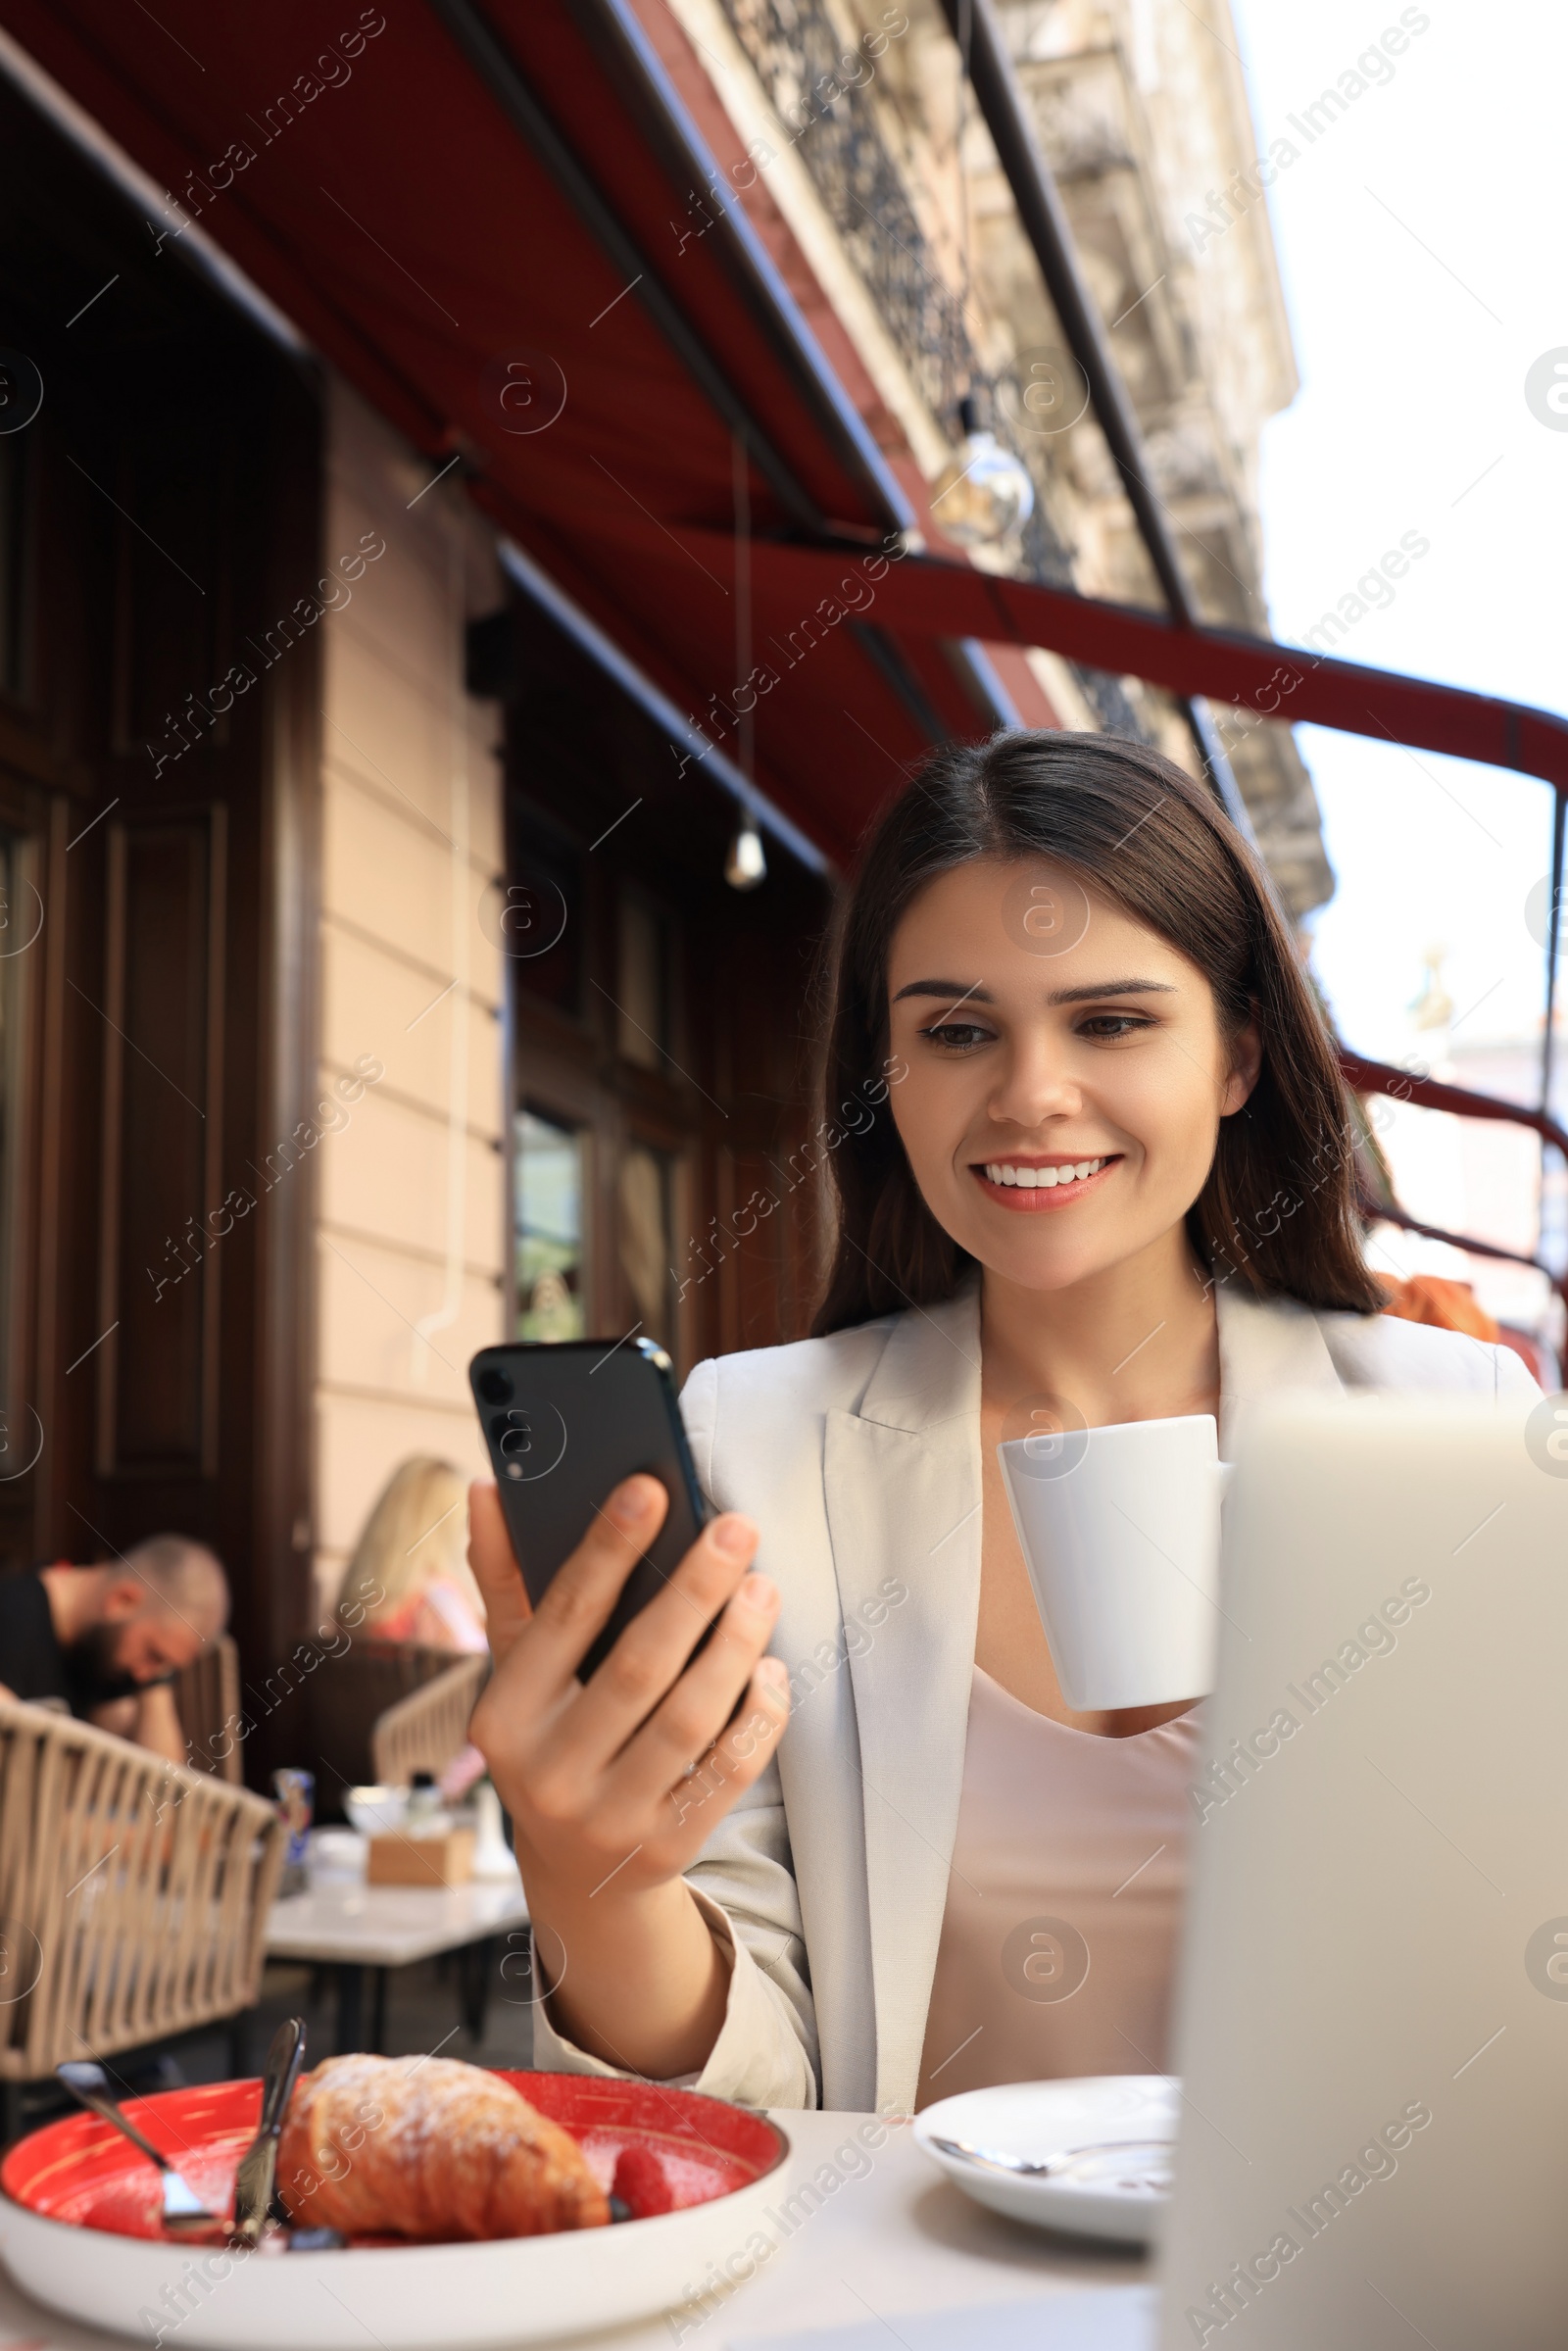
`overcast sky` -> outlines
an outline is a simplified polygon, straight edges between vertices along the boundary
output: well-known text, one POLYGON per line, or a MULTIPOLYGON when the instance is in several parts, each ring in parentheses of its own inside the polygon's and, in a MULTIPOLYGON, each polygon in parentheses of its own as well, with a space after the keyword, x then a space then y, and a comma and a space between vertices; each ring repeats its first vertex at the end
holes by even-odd
MULTIPOLYGON (((1233 0, 1261 145, 1285 135, 1300 150, 1268 198, 1303 388, 1265 433, 1262 499, 1274 633, 1295 643, 1409 531, 1431 541, 1383 608, 1358 618, 1336 650, 1347 658, 1562 710, 1568 703, 1568 433, 1537 420, 1525 399, 1531 364, 1568 342, 1562 106, 1568 83, 1568 9, 1558 0, 1450 0, 1402 13, 1406 28, 1429 17, 1391 70, 1309 146, 1288 125, 1402 17, 1387 0, 1233 0)), ((1428 947, 1443 947, 1462 1043, 1530 1035, 1540 1021, 1543 957, 1525 923, 1525 897, 1549 864, 1550 790, 1535 780, 1303 727, 1297 736, 1316 782, 1339 891, 1315 922, 1315 961, 1348 1044, 1396 1059, 1417 1042, 1409 1013, 1428 947)))

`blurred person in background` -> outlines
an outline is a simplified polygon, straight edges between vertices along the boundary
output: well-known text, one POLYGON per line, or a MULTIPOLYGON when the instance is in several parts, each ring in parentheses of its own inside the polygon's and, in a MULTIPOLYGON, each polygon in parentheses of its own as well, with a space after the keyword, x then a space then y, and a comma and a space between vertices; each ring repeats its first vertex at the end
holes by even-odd
POLYGON ((374 1505, 360 1536, 337 1601, 338 1618, 375 1640, 467 1654, 486 1649, 484 1602, 466 1559, 466 1485, 457 1467, 439 1458, 415 1455, 398 1466, 374 1505))
POLYGON ((172 1687, 175 1678, 224 1629, 230 1606, 222 1565, 206 1546, 181 1536, 164 1533, 143 1541, 122 1558, 81 1566, 60 1561, 0 1580, 0 1695, 68 1711, 180 1765, 187 1761, 187 1745, 172 1687))

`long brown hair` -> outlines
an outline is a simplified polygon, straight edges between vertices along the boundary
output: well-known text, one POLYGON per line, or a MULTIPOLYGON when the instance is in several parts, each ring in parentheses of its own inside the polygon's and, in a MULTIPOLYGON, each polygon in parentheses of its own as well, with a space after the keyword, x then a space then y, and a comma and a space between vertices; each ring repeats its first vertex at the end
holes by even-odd
MULTIPOLYGON (((1264 1044, 1260 1076, 1247 1105, 1221 1122, 1213 1162, 1187 1223, 1196 1251, 1216 1279, 1235 1278, 1257 1297, 1285 1295, 1314 1307, 1375 1313, 1384 1301, 1364 1259, 1355 1209, 1354 1136, 1349 1105, 1325 1023, 1257 858, 1212 798, 1170 760, 1144 746, 1096 734, 1010 731, 937 754, 875 825, 833 940, 825 1121, 884 1065, 888 1051, 887 968, 892 938, 902 915, 924 884, 971 859, 1053 859, 1108 894, 1184 955, 1209 980, 1222 1032, 1233 1037, 1253 1014, 1264 1044)), ((890 1112, 885 1106, 864 1126, 839 1134, 828 1159, 838 1206, 837 1250, 812 1331, 825 1334, 908 1305, 927 1305, 952 1296, 973 1260, 939 1225, 919 1194, 890 1112)))

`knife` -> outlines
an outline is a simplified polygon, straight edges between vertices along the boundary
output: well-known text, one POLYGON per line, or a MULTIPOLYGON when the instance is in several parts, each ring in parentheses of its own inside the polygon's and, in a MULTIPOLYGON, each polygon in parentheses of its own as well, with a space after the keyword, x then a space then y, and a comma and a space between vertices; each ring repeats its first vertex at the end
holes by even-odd
POLYGON ((305 2053, 306 2031, 304 2021, 296 2016, 281 2024, 271 2042, 264 2073, 259 2129, 236 2171, 233 2216, 229 2230, 230 2240, 256 2246, 268 2222, 272 2201, 280 2132, 305 2053))

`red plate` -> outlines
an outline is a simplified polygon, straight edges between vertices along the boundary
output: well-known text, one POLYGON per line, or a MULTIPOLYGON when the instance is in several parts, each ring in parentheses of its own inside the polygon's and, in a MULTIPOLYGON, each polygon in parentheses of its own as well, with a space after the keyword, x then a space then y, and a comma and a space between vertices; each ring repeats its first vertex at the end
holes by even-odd
MULTIPOLYGON (((676 2210, 711 2202, 748 2185, 779 2165, 787 2149, 783 2134, 765 2116, 693 2092, 600 2078, 495 2070, 540 2111, 558 2122, 579 2142, 599 2183, 609 2190, 621 2149, 641 2146, 654 2156, 676 2210)), ((0 2190, 44 2218, 114 2234, 170 2241, 161 2227, 158 2178, 147 2160, 101 2119, 83 2112, 46 2127, 15 2145, 0 2168, 0 2190)), ((125 2112, 220 2218, 231 2210, 235 2168, 257 2126, 261 2083, 254 2080, 174 2090, 123 2101, 125 2112)), ((399 2239, 354 2240, 386 2245, 399 2239)))

